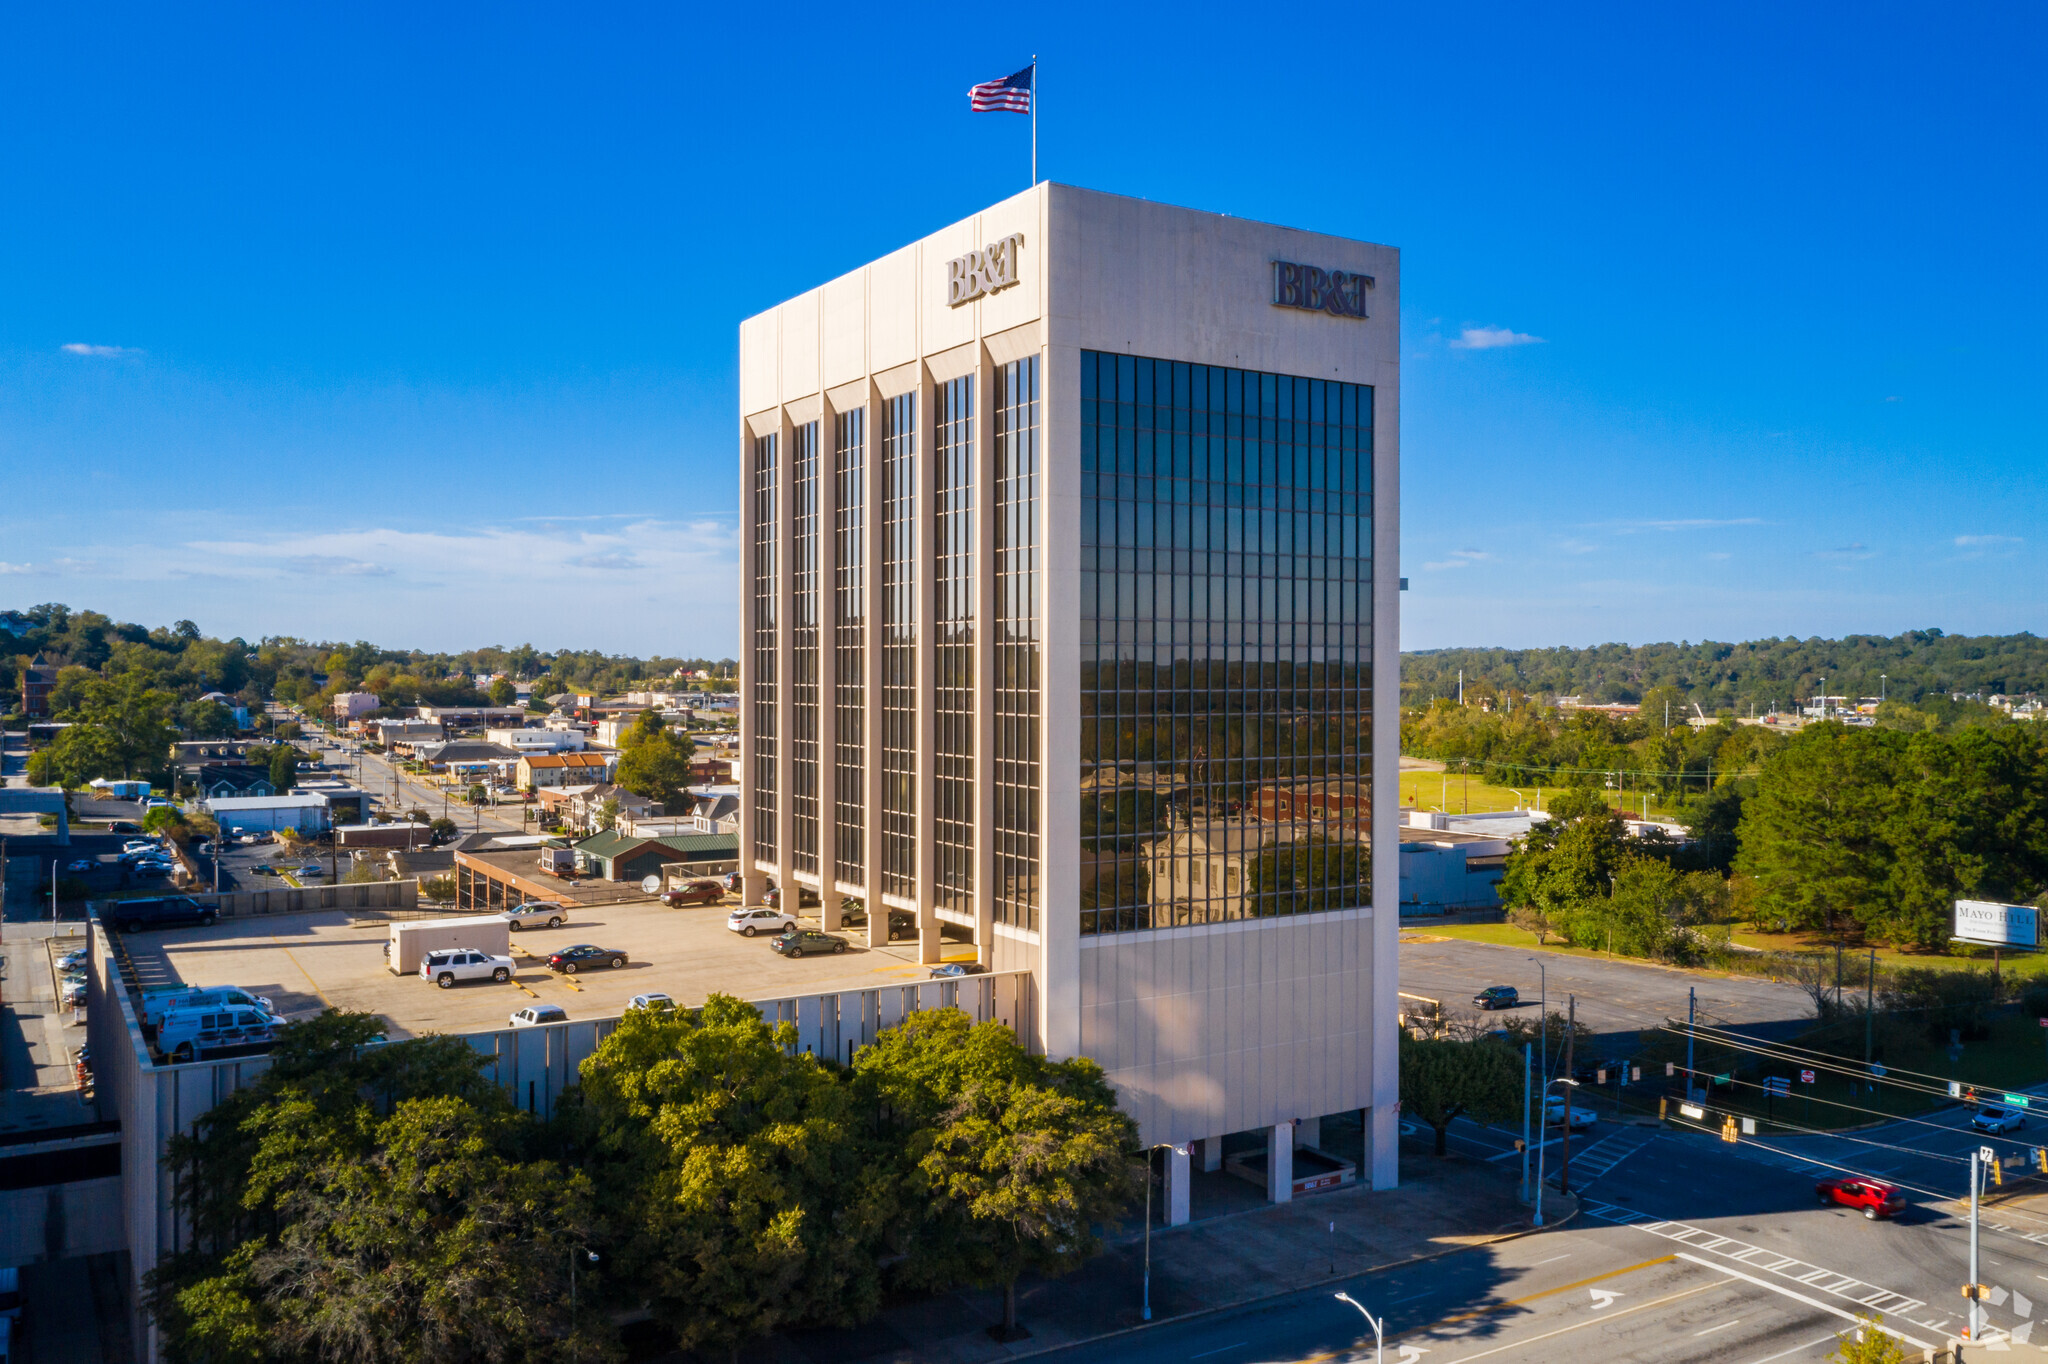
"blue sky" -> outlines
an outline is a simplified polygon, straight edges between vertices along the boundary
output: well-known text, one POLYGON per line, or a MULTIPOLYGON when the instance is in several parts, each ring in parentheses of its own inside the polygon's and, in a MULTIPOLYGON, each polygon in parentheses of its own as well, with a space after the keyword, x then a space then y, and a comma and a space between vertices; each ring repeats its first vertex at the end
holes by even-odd
POLYGON ((1426 6, 607 7, 440 6, 14 6, 0 31, 0 467, 0 606, 59 600, 154 624, 189 616, 217 634, 284 633, 443 649, 503 642, 670 654, 732 654, 737 321, 1026 185, 1027 119, 968 113, 965 87, 1043 56, 1042 172, 1061 181, 1395 244, 1404 250, 1404 645, 1541 644, 1883 632, 2041 630, 2048 600, 2041 61, 2048 21, 2038 6, 1426 6))

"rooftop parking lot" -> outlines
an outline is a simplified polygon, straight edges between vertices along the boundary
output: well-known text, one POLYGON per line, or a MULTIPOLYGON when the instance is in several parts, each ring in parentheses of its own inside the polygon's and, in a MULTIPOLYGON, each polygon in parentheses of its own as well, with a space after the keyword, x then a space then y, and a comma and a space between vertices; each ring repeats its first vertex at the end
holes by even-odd
MULTIPOLYGON (((343 911, 230 919, 210 927, 147 931, 123 938, 142 985, 237 985, 268 998, 291 1018, 311 1016, 325 1006, 376 1013, 384 1018, 394 1039, 431 1032, 466 1032, 504 1028, 511 1013, 536 1001, 560 1005, 573 1020, 617 1016, 635 994, 662 992, 691 1007, 715 991, 751 999, 915 982, 928 976, 910 940, 871 950, 853 933, 846 953, 789 960, 772 951, 769 937, 747 939, 725 928, 727 906, 669 908, 651 902, 580 907, 561 929, 531 929, 511 935, 511 953, 518 964, 512 983, 473 982, 443 989, 417 977, 393 976, 381 951, 391 927, 383 920, 353 920, 343 911), (571 978, 547 969, 548 952, 581 942, 624 950, 631 960, 621 969, 588 969, 571 978)), ((948 941, 945 958, 972 959, 971 945, 948 941)))

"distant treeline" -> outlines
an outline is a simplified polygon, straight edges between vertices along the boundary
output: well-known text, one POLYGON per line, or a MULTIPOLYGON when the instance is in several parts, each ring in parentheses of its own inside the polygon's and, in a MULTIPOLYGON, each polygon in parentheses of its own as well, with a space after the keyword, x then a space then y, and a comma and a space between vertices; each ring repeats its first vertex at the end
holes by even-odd
POLYGON ((1656 688, 1674 688, 1689 709, 1696 703, 1705 715, 1763 713, 1774 704, 1785 708, 1820 693, 1823 679, 1829 696, 1900 698, 1910 702, 1956 693, 2021 695, 2048 691, 2048 641, 2027 633, 1993 636, 1951 636, 1936 628, 1889 636, 1850 636, 1839 640, 1782 638, 1731 644, 1711 641, 1539 649, 1456 648, 1402 654, 1403 704, 1420 707, 1439 697, 1457 697, 1462 668, 1467 701, 1518 693, 1533 696, 1575 695, 1601 703, 1635 703, 1656 688))

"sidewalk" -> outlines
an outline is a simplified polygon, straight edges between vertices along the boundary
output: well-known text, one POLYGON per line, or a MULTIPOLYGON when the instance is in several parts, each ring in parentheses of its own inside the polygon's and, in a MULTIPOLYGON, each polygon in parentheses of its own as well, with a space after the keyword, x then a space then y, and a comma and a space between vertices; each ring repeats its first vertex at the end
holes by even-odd
MULTIPOLYGON (((1405 1262, 1464 1250, 1529 1229, 1529 1210, 1517 1200, 1517 1171, 1466 1158, 1434 1159, 1425 1143, 1403 1142, 1401 1188, 1379 1194, 1360 1186, 1305 1197, 1282 1207, 1264 1204, 1171 1229, 1155 1225, 1151 1241, 1153 1322, 1244 1304, 1405 1262)), ((751 1364, 823 1364, 838 1360, 893 1364, 975 1364, 1017 1359, 1140 1326, 1144 1241, 1142 1225, 1126 1227, 1105 1255, 1063 1280, 1019 1284, 1018 1318, 1032 1336, 1005 1346, 992 1340, 985 1329, 1001 1320, 1001 1292, 972 1290, 894 1303, 862 1328, 791 1333, 751 1347, 741 1356, 751 1364)), ((1546 1199, 1547 1221, 1555 1227, 1572 1215, 1576 1201, 1553 1194, 1546 1199)))

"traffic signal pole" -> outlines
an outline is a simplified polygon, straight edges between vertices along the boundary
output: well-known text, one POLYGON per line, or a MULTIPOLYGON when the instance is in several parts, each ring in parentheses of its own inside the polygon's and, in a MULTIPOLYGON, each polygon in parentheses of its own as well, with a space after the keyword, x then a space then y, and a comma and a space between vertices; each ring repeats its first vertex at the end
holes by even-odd
POLYGON ((1979 1152, 1973 1152, 1970 1161, 1970 1181, 1969 1278, 1970 1288, 1969 1335, 1973 1343, 1980 1338, 1981 1309, 1978 1296, 1979 1274, 1979 1190, 1981 1179, 1981 1161, 1979 1152))
MULTIPOLYGON (((1569 1193, 1569 1169, 1571 1153, 1572 1109, 1571 1098, 1568 1092, 1565 1102, 1562 1141, 1562 1156, 1560 1189, 1562 1193, 1569 1193)), ((1568 1014, 1563 1073, 1566 1078, 1576 1079, 1573 1064, 1575 1033, 1575 995, 1568 995, 1568 1014)))

